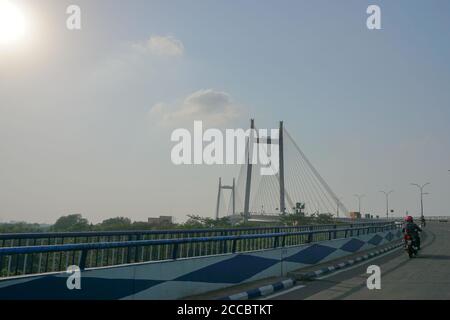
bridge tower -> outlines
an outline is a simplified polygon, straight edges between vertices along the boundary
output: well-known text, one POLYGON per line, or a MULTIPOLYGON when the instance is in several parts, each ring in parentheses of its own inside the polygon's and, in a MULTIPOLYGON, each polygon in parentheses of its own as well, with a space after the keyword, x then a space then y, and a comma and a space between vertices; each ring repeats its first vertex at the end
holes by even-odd
POLYGON ((279 142, 278 140, 279 148, 279 175, 280 197, 280 213, 282 214, 286 213, 285 199, 285 195, 284 174, 284 163, 283 136, 283 121, 280 121, 279 126, 279 142))
POLYGON ((231 186, 223 185, 222 184, 221 178, 219 178, 219 184, 217 201, 216 210, 216 220, 220 219, 219 218, 220 199, 221 193, 223 189, 227 189, 231 190, 232 196, 232 214, 235 215, 235 178, 233 178, 233 182, 231 186))
POLYGON ((251 137, 253 136, 255 127, 254 124, 254 119, 250 119, 250 133, 249 137, 247 141, 247 164, 246 181, 245 190, 244 211, 244 219, 246 222, 249 216, 249 204, 250 200, 251 182, 252 169, 251 152, 251 137))
MULTIPOLYGON (((279 171, 278 175, 279 185, 279 194, 280 198, 279 207, 280 213, 284 214, 286 211, 285 197, 286 197, 285 191, 284 174, 284 161, 283 138, 283 121, 280 121, 279 126, 279 136, 277 140, 273 139, 269 136, 267 138, 263 139, 257 136, 256 141, 257 144, 265 144, 269 145, 274 144, 279 144, 279 150, 278 154, 279 158, 279 171)), ((252 161, 249 159, 253 159, 252 151, 251 138, 256 135, 255 128, 254 119, 251 119, 250 126, 250 135, 248 140, 247 151, 247 163, 246 186, 245 191, 244 214, 244 219, 248 219, 250 215, 249 211, 249 207, 251 187, 252 165, 252 161)))

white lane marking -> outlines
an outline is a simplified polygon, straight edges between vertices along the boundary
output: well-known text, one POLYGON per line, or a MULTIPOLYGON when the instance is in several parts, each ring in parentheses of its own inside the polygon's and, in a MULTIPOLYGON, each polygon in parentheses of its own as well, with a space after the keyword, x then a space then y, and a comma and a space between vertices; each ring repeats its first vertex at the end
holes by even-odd
POLYGON ((306 287, 305 285, 298 285, 286 290, 284 290, 282 291, 269 296, 262 298, 258 300, 268 300, 274 298, 278 296, 283 295, 290 292, 306 287))
MULTIPOLYGON (((381 258, 398 250, 402 248, 402 246, 399 246, 399 247, 382 254, 363 261, 365 263, 359 263, 347 268, 333 272, 333 273, 319 277, 318 276, 315 280, 319 279, 317 280, 325 279, 332 276, 336 275, 340 273, 354 269, 373 260, 375 260, 381 258)), ((297 285, 299 286, 294 286, 294 287, 287 290, 284 290, 269 296, 267 296, 258 300, 269 300, 276 297, 283 295, 296 290, 306 287, 306 285, 297 285)))

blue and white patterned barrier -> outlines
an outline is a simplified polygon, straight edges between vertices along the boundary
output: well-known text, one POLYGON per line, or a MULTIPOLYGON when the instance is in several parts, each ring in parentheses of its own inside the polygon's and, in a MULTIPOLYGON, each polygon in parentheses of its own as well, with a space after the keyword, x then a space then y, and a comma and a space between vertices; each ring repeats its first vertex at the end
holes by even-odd
POLYGON ((273 284, 268 285, 250 290, 221 298, 217 300, 242 300, 253 299, 259 297, 268 295, 274 292, 292 287, 295 283, 295 279, 285 279, 287 280, 280 281, 273 284))
POLYGON ((403 242, 398 242, 400 243, 394 244, 389 246, 371 253, 352 259, 342 262, 338 264, 329 266, 318 270, 299 275, 299 278, 303 280, 312 280, 315 278, 332 273, 335 271, 351 266, 355 264, 372 258, 387 252, 398 248, 403 246, 403 242))
POLYGON ((111 267, 88 269, 81 272, 81 290, 67 290, 66 282, 69 275, 65 273, 59 273, 11 278, 0 280, 0 299, 175 299, 219 289, 247 282, 275 276, 284 276, 289 272, 304 267, 324 262, 389 243, 400 238, 402 234, 400 230, 387 231, 297 246, 263 250, 252 252, 228 254, 167 261, 138 263, 111 267))

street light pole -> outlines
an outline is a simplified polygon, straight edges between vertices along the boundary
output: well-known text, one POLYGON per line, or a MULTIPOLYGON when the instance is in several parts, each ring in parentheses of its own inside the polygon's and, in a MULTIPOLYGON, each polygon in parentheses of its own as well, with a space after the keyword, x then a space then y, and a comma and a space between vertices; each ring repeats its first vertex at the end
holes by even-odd
POLYGON ((410 184, 416 186, 419 188, 420 192, 421 211, 421 218, 423 218, 423 195, 427 193, 425 193, 423 191, 424 187, 430 184, 431 183, 426 183, 422 185, 417 184, 413 183, 410 184))
POLYGON ((336 204, 337 206, 336 210, 337 218, 339 217, 339 213, 340 201, 342 198, 336 197, 336 204))
POLYGON ((355 194, 354 196, 358 198, 358 204, 359 212, 361 215, 361 199, 366 196, 363 194, 355 194))
POLYGON ((385 194, 386 200, 386 216, 388 219, 389 215, 389 195, 394 191, 392 190, 388 192, 384 191, 380 191, 380 192, 385 194))

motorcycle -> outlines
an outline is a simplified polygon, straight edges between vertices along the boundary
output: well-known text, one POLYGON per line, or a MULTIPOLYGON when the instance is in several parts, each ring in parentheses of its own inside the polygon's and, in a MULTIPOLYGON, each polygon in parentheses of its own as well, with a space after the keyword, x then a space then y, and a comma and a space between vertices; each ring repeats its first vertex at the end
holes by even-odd
POLYGON ((408 254, 409 258, 412 258, 413 256, 417 256, 417 251, 418 251, 417 247, 416 247, 412 237, 408 234, 405 234, 404 236, 405 250, 408 254))

